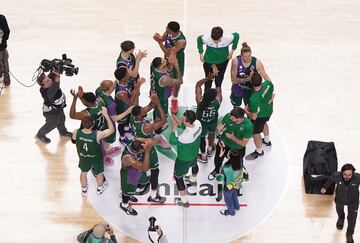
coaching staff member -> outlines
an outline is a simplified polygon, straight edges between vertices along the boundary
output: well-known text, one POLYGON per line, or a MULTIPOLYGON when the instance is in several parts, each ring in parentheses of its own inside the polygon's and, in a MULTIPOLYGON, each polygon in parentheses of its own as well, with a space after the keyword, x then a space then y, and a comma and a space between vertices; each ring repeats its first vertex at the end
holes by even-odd
POLYGON ((359 194, 360 174, 354 173, 355 169, 352 164, 346 164, 341 167, 341 172, 335 172, 326 182, 324 186, 321 190, 321 193, 325 193, 332 183, 336 183, 336 193, 335 198, 336 210, 338 215, 338 219, 336 224, 337 230, 342 230, 344 223, 345 216, 344 209, 344 205, 347 205, 348 209, 348 218, 347 216, 348 224, 347 231, 346 233, 347 243, 354 243, 352 236, 354 232, 359 204, 359 194))
POLYGON ((40 92, 44 101, 42 111, 43 109, 43 114, 46 120, 45 124, 41 127, 35 137, 37 139, 44 143, 49 143, 52 141, 45 135, 54 129, 57 128, 61 136, 70 138, 72 135, 72 133, 68 132, 65 126, 65 115, 63 109, 66 105, 66 99, 64 94, 60 88, 60 74, 54 70, 47 75, 43 73, 37 78, 37 82, 41 87, 40 92))

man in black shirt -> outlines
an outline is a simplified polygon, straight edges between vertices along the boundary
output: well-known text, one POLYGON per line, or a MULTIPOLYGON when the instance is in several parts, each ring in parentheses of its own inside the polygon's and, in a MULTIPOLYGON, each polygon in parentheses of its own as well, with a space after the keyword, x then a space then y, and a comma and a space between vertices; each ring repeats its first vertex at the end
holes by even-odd
POLYGON ((336 224, 337 230, 342 230, 344 223, 345 216, 344 209, 344 205, 347 205, 348 209, 348 216, 347 218, 348 222, 348 226, 346 234, 347 243, 354 243, 352 236, 354 232, 359 204, 359 192, 360 178, 360 174, 354 173, 355 169, 352 164, 346 164, 341 168, 341 172, 335 172, 326 182, 324 186, 321 190, 321 193, 325 193, 332 183, 336 183, 336 193, 335 198, 336 210, 338 215, 338 219, 336 224))
POLYGON ((72 135, 72 133, 68 132, 65 126, 65 115, 63 109, 66 105, 66 99, 64 94, 60 88, 60 74, 56 72, 52 72, 47 76, 43 73, 37 78, 37 82, 41 87, 40 92, 44 100, 43 107, 43 114, 46 119, 46 123, 41 127, 35 137, 39 140, 45 143, 49 143, 52 141, 45 135, 54 129, 57 128, 61 136, 70 138, 72 135))
POLYGON ((7 49, 7 41, 9 37, 10 31, 7 21, 5 17, 5 16, 0 14, 0 83, 3 79, 4 84, 7 86, 11 85, 10 84, 9 67, 8 61, 8 57, 9 57, 7 49))

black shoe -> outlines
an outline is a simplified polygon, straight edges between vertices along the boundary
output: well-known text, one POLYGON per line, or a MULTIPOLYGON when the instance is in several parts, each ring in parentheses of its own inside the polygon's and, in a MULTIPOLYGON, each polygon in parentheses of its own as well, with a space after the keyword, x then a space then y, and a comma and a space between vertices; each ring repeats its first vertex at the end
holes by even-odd
POLYGON ((220 210, 220 213, 225 216, 226 216, 230 215, 228 214, 228 210, 220 210))
POLYGON ((52 141, 50 139, 45 136, 44 137, 40 137, 37 135, 36 134, 35 139, 36 139, 46 144, 48 144, 52 141))
POLYGON ((264 141, 264 139, 262 139, 262 144, 263 144, 269 147, 273 145, 272 144, 271 141, 267 142, 264 141))
POLYGON ((149 196, 147 200, 148 202, 163 203, 167 200, 166 199, 165 197, 161 197, 158 193, 156 196, 157 197, 152 198, 154 197, 149 196))
POLYGON ((142 191, 141 188, 139 188, 135 191, 135 195, 144 195, 148 193, 150 189, 150 183, 148 183, 143 187, 142 191))
POLYGON ((216 147, 217 146, 210 146, 209 148, 208 146, 207 153, 207 157, 213 157, 211 156, 215 153, 216 147))
POLYGON ((214 170, 215 171, 213 171, 208 175, 208 179, 211 180, 215 179, 216 177, 219 173, 218 172, 214 170))
POLYGON ((207 163, 208 162, 206 154, 205 156, 202 156, 202 154, 198 154, 197 159, 197 161, 203 163, 207 163))
POLYGON ((66 133, 62 134, 59 135, 66 138, 71 138, 72 137, 72 133, 67 131, 66 133))
POLYGON ((129 201, 134 202, 138 202, 138 199, 136 197, 132 196, 131 196, 129 200, 129 201))
POLYGON ((190 206, 189 202, 184 203, 180 200, 182 199, 178 197, 175 198, 175 203, 179 206, 181 206, 187 208, 190 206))
POLYGON ((120 205, 119 205, 122 210, 128 215, 136 216, 138 214, 130 205, 126 207, 123 206, 121 202, 120 205))
POLYGON ((354 241, 352 235, 346 235, 346 237, 347 243, 354 243, 354 241))
POLYGON ((336 225, 336 227, 338 230, 342 230, 344 225, 344 219, 342 219, 338 218, 336 225))
POLYGON ((250 154, 245 157, 246 160, 253 160, 257 159, 257 158, 262 156, 264 155, 264 151, 261 152, 263 153, 259 153, 255 150, 254 152, 250 154))
POLYGON ((193 182, 190 181, 190 176, 187 175, 185 176, 184 177, 185 182, 188 187, 193 186, 197 186, 197 181, 193 182))

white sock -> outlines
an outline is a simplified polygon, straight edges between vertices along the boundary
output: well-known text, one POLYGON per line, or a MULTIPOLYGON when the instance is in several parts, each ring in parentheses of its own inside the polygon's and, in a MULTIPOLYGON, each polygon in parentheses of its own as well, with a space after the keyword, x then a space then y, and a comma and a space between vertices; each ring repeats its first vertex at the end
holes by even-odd
POLYGON ((264 140, 266 143, 270 142, 270 140, 269 135, 265 136, 264 135, 264 140))
POLYGON ((172 100, 177 100, 177 97, 174 97, 173 95, 172 100))
POLYGON ((122 202, 122 206, 127 208, 129 206, 127 202, 126 204, 122 202))
POLYGON ((206 153, 201 153, 202 157, 206 157, 206 153))
POLYGON ((151 190, 151 197, 154 198, 155 198, 157 194, 157 190, 151 190))
POLYGON ((189 177, 189 181, 192 182, 196 182, 197 178, 196 176, 190 175, 189 177))
POLYGON ((257 147, 256 150, 260 155, 263 151, 260 147, 259 150, 257 147))
POLYGON ((181 202, 185 203, 189 202, 187 200, 187 197, 185 196, 180 196, 181 198, 181 202))

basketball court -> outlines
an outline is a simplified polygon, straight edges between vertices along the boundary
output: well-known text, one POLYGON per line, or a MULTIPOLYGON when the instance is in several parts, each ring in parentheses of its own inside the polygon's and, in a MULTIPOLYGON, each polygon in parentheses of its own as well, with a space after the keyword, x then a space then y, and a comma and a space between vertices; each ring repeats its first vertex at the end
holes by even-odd
MULTIPOLYGON (((172 179, 173 161, 168 153, 160 153, 160 193, 167 198, 165 205, 148 205, 147 195, 139 197, 139 203, 133 206, 140 214, 135 217, 126 215, 119 207, 120 184, 119 180, 120 156, 115 157, 115 165, 104 169, 111 186, 100 196, 96 195, 94 178, 89 174, 90 189, 87 198, 82 197, 80 191, 78 161, 75 146, 69 141, 60 138, 56 129, 48 135, 52 142, 46 145, 35 141, 34 136, 45 120, 41 112, 42 100, 37 83, 31 88, 22 87, 13 77, 11 86, 2 90, 0 97, 0 136, 1 166, 0 175, 2 194, 0 205, 0 242, 75 242, 77 235, 102 220, 106 220, 114 227, 118 242, 146 242, 149 216, 155 216, 170 242, 223 242, 260 243, 345 242, 345 231, 336 230, 335 225, 337 217, 332 196, 305 195, 302 179, 302 159, 308 140, 335 141, 340 166, 349 162, 360 168, 357 146, 360 142, 360 113, 358 93, 360 86, 360 31, 359 2, 355 1, 257 1, 174 1, 68 1, 52 3, 47 1, 0 1, 1 13, 6 16, 11 31, 8 43, 10 70, 23 83, 32 84, 31 77, 42 59, 60 58, 63 52, 81 69, 76 77, 61 76, 61 87, 67 98, 66 125, 70 132, 79 126, 79 122, 70 119, 68 115, 72 99, 70 90, 82 85, 85 91, 94 91, 102 80, 112 79, 121 42, 128 39, 135 43, 136 49, 147 50, 149 55, 141 62, 139 72, 147 81, 141 89, 141 104, 148 103, 150 60, 163 54, 152 37, 155 32, 163 32, 167 23, 172 20, 178 21, 187 39, 184 84, 179 96, 179 104, 182 108, 195 106, 194 91, 195 82, 204 77, 196 46, 197 35, 208 34, 213 26, 221 26, 225 33, 239 32, 240 43, 234 54, 238 56, 242 42, 246 41, 252 49, 252 54, 261 60, 275 87, 274 111, 270 124, 270 134, 273 145, 260 159, 244 162, 251 179, 243 185, 239 199, 241 207, 235 216, 225 217, 218 212, 225 207, 216 182, 207 180, 207 176, 214 167, 212 158, 207 164, 200 164, 198 186, 189 189, 190 208, 184 209, 174 205, 175 183, 172 179)), ((223 83, 224 101, 219 112, 223 115, 231 110, 229 98, 230 84, 230 64, 223 83)), ((255 150, 252 139, 247 146, 247 154, 255 150)), ((354 235, 355 242, 360 240, 358 226, 354 235)), ((77 110, 85 108, 78 102, 77 110)))

